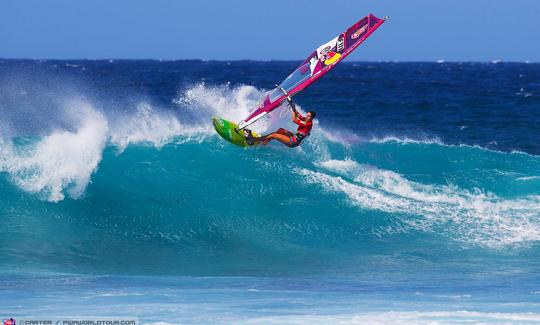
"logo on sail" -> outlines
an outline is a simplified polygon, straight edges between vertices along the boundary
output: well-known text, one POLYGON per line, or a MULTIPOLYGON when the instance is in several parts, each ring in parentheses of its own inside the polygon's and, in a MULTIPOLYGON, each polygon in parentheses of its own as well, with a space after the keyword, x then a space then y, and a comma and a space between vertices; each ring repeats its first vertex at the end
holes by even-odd
POLYGON ((345 37, 341 36, 338 38, 337 45, 337 50, 338 52, 342 52, 344 49, 344 38, 345 37))
POLYGON ((320 51, 320 55, 324 55, 328 53, 331 49, 333 47, 329 46, 327 46, 320 51))
POLYGON ((329 65, 335 63, 341 56, 342 55, 336 52, 330 52, 326 57, 324 63, 325 65, 329 65))
POLYGON ((355 39, 359 37, 361 34, 365 32, 368 26, 367 24, 366 24, 351 35, 351 39, 355 39))

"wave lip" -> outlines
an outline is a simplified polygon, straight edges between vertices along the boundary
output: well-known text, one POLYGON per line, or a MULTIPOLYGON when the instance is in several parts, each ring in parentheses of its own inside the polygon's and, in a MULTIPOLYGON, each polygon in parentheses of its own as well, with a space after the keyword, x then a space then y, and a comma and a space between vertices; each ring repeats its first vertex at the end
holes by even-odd
POLYGON ((437 145, 452 148, 473 148, 478 149, 489 152, 500 153, 508 153, 533 157, 539 157, 537 155, 514 149, 507 152, 489 148, 476 144, 449 144, 444 142, 437 137, 415 139, 406 136, 402 137, 396 136, 384 136, 382 137, 372 137, 367 141, 370 143, 381 144, 392 143, 396 143, 402 145, 412 144, 423 145, 437 145))
POLYGON ((317 171, 298 167, 297 172, 303 176, 308 184, 316 184, 322 187, 325 191, 344 194, 350 204, 364 209, 377 210, 397 215, 402 223, 413 229, 430 232, 436 230, 445 231, 458 240, 484 246, 495 248, 513 244, 520 244, 540 241, 540 195, 532 195, 516 199, 503 199, 492 193, 488 193, 478 190, 472 191, 449 185, 424 184, 411 181, 397 173, 387 170, 382 170, 372 166, 362 165, 350 159, 325 161, 317 164, 323 170, 317 171), (449 224, 450 230, 444 227, 449 224))
POLYGON ((20 139, 5 137, 0 137, 0 171, 8 174, 12 182, 26 192, 36 194, 49 201, 56 202, 63 200, 66 193, 72 198, 79 198, 84 192, 91 179, 92 174, 97 171, 106 146, 114 146, 121 154, 130 144, 151 145, 158 149, 169 143, 176 141, 178 136, 185 135, 184 142, 207 131, 198 126, 184 126, 174 114, 156 110, 148 103, 140 103, 134 113, 117 116, 105 114, 86 101, 80 100, 68 100, 65 107, 60 113, 64 119, 70 120, 69 128, 55 130, 45 136, 20 139))
POLYGON ((388 143, 411 144, 431 144, 446 145, 440 139, 435 137, 436 138, 416 139, 407 137, 389 136, 386 136, 382 137, 373 137, 368 141, 371 143, 388 143))
POLYGON ((165 113, 159 114, 155 112, 150 104, 146 103, 140 103, 137 107, 136 111, 132 116, 123 117, 114 124, 114 128, 110 132, 110 142, 116 146, 120 152, 124 151, 130 144, 142 144, 147 143, 151 144, 157 148, 161 148, 177 136, 190 131, 185 129, 174 115, 165 113))
MULTIPOLYGON (((52 119, 61 121, 54 130, 39 138, 33 137, 22 142, 7 135, 0 136, 0 171, 8 174, 11 181, 17 186, 28 193, 37 194, 48 201, 55 202, 63 200, 67 194, 72 198, 80 198, 91 179, 92 174, 97 171, 106 146, 114 146, 121 154, 129 145, 150 145, 158 149, 172 142, 182 143, 191 140, 202 141, 211 135, 215 134, 209 122, 212 115, 225 116, 236 121, 247 115, 265 93, 251 86, 242 85, 231 89, 228 85, 217 87, 207 87, 202 83, 186 89, 175 102, 179 105, 176 111, 155 107, 146 102, 140 102, 132 112, 105 111, 98 109, 87 100, 66 98, 54 91, 46 95, 55 99, 51 104, 52 119)), ((259 125, 263 128, 268 127, 272 121, 268 120, 259 125)))
POLYGON ((71 197, 77 198, 83 194, 92 174, 96 169, 102 157, 102 153, 106 143, 108 128, 108 124, 106 118, 86 103, 71 103, 78 107, 77 114, 74 118, 79 127, 74 131, 56 131, 34 143, 25 145, 21 148, 16 147, 11 143, 4 143, 1 147, 0 170, 8 173, 15 184, 24 190, 31 193, 39 193, 43 195, 49 200, 55 202, 65 199, 64 189, 66 189, 71 197))

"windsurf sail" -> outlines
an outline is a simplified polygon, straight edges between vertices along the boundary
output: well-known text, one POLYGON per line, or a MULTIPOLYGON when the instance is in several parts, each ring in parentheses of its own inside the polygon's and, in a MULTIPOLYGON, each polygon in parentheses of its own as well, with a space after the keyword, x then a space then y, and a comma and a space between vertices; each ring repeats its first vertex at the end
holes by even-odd
POLYGON ((278 86, 267 93, 260 103, 256 110, 238 124, 239 128, 242 129, 255 122, 278 107, 286 97, 286 92, 289 96, 293 96, 303 90, 328 72, 355 49, 377 29, 387 18, 380 19, 370 14, 357 22, 347 30, 328 42, 320 46, 291 74, 278 86))

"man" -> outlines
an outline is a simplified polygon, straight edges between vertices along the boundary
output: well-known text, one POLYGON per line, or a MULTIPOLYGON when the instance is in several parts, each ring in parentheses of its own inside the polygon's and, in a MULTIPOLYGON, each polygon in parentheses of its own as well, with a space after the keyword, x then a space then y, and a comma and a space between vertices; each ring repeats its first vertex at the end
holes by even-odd
POLYGON ((300 114, 296 109, 295 105, 290 97, 286 96, 292 111, 292 121, 298 125, 296 135, 285 129, 281 128, 274 132, 267 135, 255 138, 251 134, 250 130, 245 130, 246 139, 248 144, 252 145, 259 142, 266 146, 271 140, 276 140, 286 145, 291 148, 299 146, 304 139, 309 135, 313 125, 313 120, 317 114, 313 111, 308 111, 305 117, 300 114))

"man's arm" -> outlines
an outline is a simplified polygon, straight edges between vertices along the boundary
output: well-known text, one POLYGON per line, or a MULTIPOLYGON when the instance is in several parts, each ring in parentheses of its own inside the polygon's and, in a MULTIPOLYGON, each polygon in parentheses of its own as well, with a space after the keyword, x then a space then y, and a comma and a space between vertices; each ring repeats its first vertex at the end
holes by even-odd
POLYGON ((292 121, 297 124, 299 125, 303 125, 306 118, 301 115, 297 110, 292 100, 288 95, 287 98, 287 99, 290 106, 293 112, 292 115, 292 121))
POLYGON ((289 96, 287 96, 287 100, 290 107, 291 107, 292 113, 292 120, 295 124, 296 122, 298 113, 296 109, 295 105, 292 100, 289 96))
POLYGON ((306 124, 305 117, 301 116, 298 112, 295 112, 294 111, 292 120, 295 124, 300 125, 304 125, 306 124))

